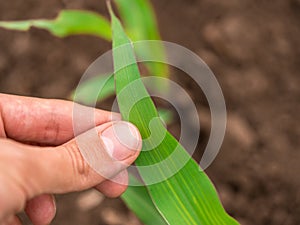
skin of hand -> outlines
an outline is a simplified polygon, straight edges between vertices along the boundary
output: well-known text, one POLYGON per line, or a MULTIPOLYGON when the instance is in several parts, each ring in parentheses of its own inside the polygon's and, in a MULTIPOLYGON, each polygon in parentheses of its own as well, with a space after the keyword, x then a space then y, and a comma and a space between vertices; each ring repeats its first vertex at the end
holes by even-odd
POLYGON ((94 140, 85 133, 93 127, 82 127, 81 138, 90 149, 97 145, 96 150, 107 156, 112 161, 98 162, 100 166, 110 167, 104 170, 109 170, 111 179, 107 179, 93 170, 83 158, 78 147, 73 131, 72 110, 75 103, 61 100, 52 100, 0 94, 0 220, 0 224, 9 225, 17 225, 21 223, 16 214, 24 209, 34 225, 43 225, 50 224, 56 214, 56 208, 53 194, 58 194, 88 189, 94 187, 108 197, 116 197, 122 194, 126 189, 128 181, 128 174, 126 169, 138 156, 141 149, 141 137, 136 127, 129 123, 122 121, 118 113, 113 116, 111 112, 95 109, 95 126, 100 139, 94 140), (135 138, 128 138, 125 144, 115 137, 112 127, 117 130, 125 124, 130 127, 131 132, 123 135, 131 135, 135 138), (104 144, 110 139, 110 145, 104 144), (115 117, 119 119, 112 120, 115 117))

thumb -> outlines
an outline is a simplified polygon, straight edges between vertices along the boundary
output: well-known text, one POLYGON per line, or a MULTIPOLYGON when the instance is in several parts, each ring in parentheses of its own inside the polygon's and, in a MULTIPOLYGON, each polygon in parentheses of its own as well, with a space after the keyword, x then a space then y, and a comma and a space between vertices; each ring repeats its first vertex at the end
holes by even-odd
POLYGON ((1 182, 0 189, 0 224, 4 218, 23 209, 26 201, 36 196, 46 193, 63 193, 82 190, 93 187, 109 178, 114 176, 128 167, 137 157, 141 149, 141 137, 136 127, 131 124, 126 122, 119 121, 104 124, 94 129, 80 135, 66 144, 56 147, 36 147, 23 144, 7 139, 0 139, 0 178, 1 182))
POLYGON ((139 132, 135 126, 129 123, 121 121, 105 123, 104 124, 80 135, 64 145, 52 148, 43 149, 39 149, 35 152, 36 156, 39 160, 37 164, 35 179, 36 184, 32 186, 37 188, 36 193, 62 193, 87 189, 93 187, 107 179, 113 177, 133 163, 139 154, 141 147, 141 138, 139 132))

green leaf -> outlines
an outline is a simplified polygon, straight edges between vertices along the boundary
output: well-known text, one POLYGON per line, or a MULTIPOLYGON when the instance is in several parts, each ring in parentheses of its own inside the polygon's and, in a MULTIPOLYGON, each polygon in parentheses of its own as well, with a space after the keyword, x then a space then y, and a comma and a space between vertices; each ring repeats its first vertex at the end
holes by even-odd
POLYGON ((59 37, 65 37, 70 35, 85 34, 93 35, 98 36, 107 40, 111 40, 111 33, 110 24, 107 19, 98 14, 91 12, 87 11, 75 10, 64 10, 59 13, 57 18, 53 20, 39 19, 35 20, 15 21, 4 21, 0 22, 0 27, 13 30, 26 31, 33 27, 44 29, 48 30, 51 33, 59 37))
POLYGON ((129 4, 128 0, 115 0, 121 17, 124 22, 124 26, 128 34, 134 41, 141 40, 161 40, 160 35, 158 29, 156 18, 153 8, 151 4, 148 0, 132 0, 129 4))
POLYGON ((95 102, 103 100, 110 96, 112 96, 115 92, 115 87, 113 75, 101 75, 94 77, 85 81, 72 93, 71 98, 81 103, 88 104, 86 105, 94 104, 95 102))
POLYGON ((139 129, 143 139, 143 148, 141 153, 136 162, 140 174, 145 183, 153 201, 159 211, 169 224, 184 225, 192 224, 197 225, 225 224, 234 225, 239 224, 235 220, 226 213, 219 199, 216 191, 213 185, 205 173, 200 169, 198 164, 191 158, 185 150, 169 132, 165 128, 158 118, 158 114, 153 102, 147 92, 141 80, 132 45, 129 39, 126 35, 120 23, 110 9, 112 19, 113 41, 113 52, 116 90, 120 110, 124 119, 129 121, 136 125, 139 129))
MULTIPOLYGON (((124 21, 124 25, 126 32, 133 41, 154 40, 161 40, 155 13, 150 1, 146 0, 133 0, 129 2, 128 0, 115 0, 121 17, 122 21, 124 21)), ((156 59, 165 59, 165 54, 163 45, 159 46, 158 44, 150 47, 145 46, 141 51, 137 52, 137 55, 142 57, 142 59, 144 55, 147 58, 152 55, 156 57, 156 59)), ((151 75, 154 76, 169 77, 169 69, 167 65, 161 63, 155 62, 144 62, 151 75)), ((161 88, 166 88, 165 86, 161 88)))
POLYGON ((129 176, 129 185, 125 193, 121 196, 123 200, 124 200, 126 204, 138 217, 144 224, 151 225, 165 225, 167 224, 155 207, 152 201, 146 188, 140 183, 132 176, 129 176))

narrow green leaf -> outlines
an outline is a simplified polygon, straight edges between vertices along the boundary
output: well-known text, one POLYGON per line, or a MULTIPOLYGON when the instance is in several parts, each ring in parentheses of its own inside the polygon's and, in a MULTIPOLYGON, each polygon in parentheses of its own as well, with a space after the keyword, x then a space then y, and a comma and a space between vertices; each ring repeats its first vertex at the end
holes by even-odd
POLYGON ((83 103, 88 105, 105 99, 110 96, 112 96, 115 92, 115 87, 113 75, 100 75, 83 82, 72 94, 71 97, 73 99, 77 102, 83 103), (76 97, 75 95, 76 92, 76 97))
MULTIPOLYGON (((133 41, 156 40, 161 40, 157 22, 155 12, 149 0, 133 0, 129 2, 128 0, 115 0, 122 20, 123 21, 126 32, 133 41)), ((169 69, 167 65, 161 63, 155 62, 144 62, 144 63, 152 76, 169 77, 169 69)), ((137 56, 155 56, 157 60, 166 58, 163 45, 159 46, 159 45, 152 46, 152 48, 148 48, 146 44, 145 47, 141 51, 137 52, 137 56)), ((166 88, 165 86, 160 88, 166 88)))
POLYGON ((129 181, 129 185, 125 193, 121 196, 123 200, 124 200, 126 204, 138 217, 144 224, 151 225, 165 225, 167 224, 163 218, 161 216, 154 205, 148 192, 147 189, 132 176, 129 176, 129 181))
POLYGON ((111 10, 113 37, 113 52, 116 90, 120 110, 124 119, 130 121, 138 127, 144 140, 143 145, 143 150, 136 162, 140 174, 146 184, 148 184, 147 188, 154 203, 159 211, 170 225, 190 225, 188 224, 199 225, 224 224, 234 225, 239 224, 226 213, 221 204, 214 186, 204 172, 200 170, 199 166, 188 154, 185 150, 169 132, 164 127, 160 120, 156 120, 158 114, 153 102, 147 92, 141 80, 133 49, 130 40, 126 35, 119 21, 111 10), (152 121, 156 121, 155 126, 151 126, 152 121), (163 135, 163 139, 158 143, 159 138, 163 135))
POLYGON ((44 29, 48 30, 51 33, 59 37, 65 37, 70 35, 85 34, 93 35, 98 36, 107 40, 111 40, 111 33, 110 24, 107 19, 100 15, 92 12, 87 11, 75 10, 64 10, 59 13, 57 18, 53 20, 39 19, 35 20, 15 21, 4 21, 0 22, 0 27, 13 30, 26 31, 33 27, 44 29))
POLYGON ((128 2, 128 0, 115 0, 121 17, 125 27, 128 34, 134 41, 141 40, 161 40, 160 35, 158 29, 156 18, 153 8, 151 4, 148 0, 135 0, 128 2))

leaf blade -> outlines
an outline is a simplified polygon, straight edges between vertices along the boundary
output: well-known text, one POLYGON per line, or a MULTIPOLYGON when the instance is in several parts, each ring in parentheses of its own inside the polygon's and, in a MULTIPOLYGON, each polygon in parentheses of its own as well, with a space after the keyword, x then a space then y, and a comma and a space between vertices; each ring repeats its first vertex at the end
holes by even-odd
POLYGON ((89 105, 105 99, 111 96, 115 93, 115 87, 113 75, 109 74, 111 75, 99 75, 90 79, 87 80, 81 83, 71 95, 71 99, 76 100, 74 101, 78 102, 89 105))
POLYGON ((129 185, 127 189, 125 193, 121 196, 122 198, 130 209, 135 212, 135 213, 140 219, 144 224, 151 225, 167 225, 166 221, 164 220, 157 210, 153 203, 145 186, 144 186, 136 180, 133 176, 129 176, 129 180, 130 180, 129 185), (130 184, 134 184, 134 186, 131 186, 130 184))
MULTIPOLYGON (((124 26, 127 33, 131 39, 136 42, 138 41, 151 40, 161 40, 161 38, 155 13, 150 1, 146 0, 135 0, 130 2, 130 5, 127 0, 114 0, 120 13, 121 18, 124 22, 124 26)), ((169 69, 167 65, 161 63, 155 62, 144 62, 151 75, 163 77, 169 77, 169 69)), ((155 45, 151 49, 147 46, 136 54, 141 57, 146 56, 146 58, 154 58, 148 56, 154 56, 158 59, 165 59, 165 54, 163 45, 155 45)), ((165 86, 161 88, 166 88, 165 86)))
POLYGON ((157 111, 151 99, 141 81, 140 76, 131 42, 124 32, 119 21, 111 10, 113 37, 113 48, 116 90, 120 110, 124 119, 129 121, 136 125, 139 129, 144 140, 156 134, 165 133, 165 137, 160 144, 156 147, 156 137, 147 142, 144 142, 143 149, 151 149, 151 151, 142 151, 136 162, 141 176, 146 184, 151 184, 147 188, 155 205, 170 224, 227 224, 234 225, 239 224, 225 212, 219 200, 216 190, 209 179, 204 172, 200 170, 197 164, 171 134, 165 129, 161 123, 157 123, 153 130, 150 129, 149 125, 153 119, 158 117, 157 111), (163 163, 170 155, 175 153, 176 155, 167 163, 163 163), (151 175, 143 167, 152 165, 151 175), (183 167, 181 167, 183 161, 186 161, 183 167), (154 178, 160 181, 155 183, 154 178), (138 98, 142 95, 143 99, 138 98), (129 86, 134 83, 133 87, 129 86))
POLYGON ((97 36, 110 41, 111 39, 111 33, 110 24, 107 19, 100 15, 96 13, 88 11, 80 10, 62 10, 57 17, 53 20, 39 19, 35 20, 15 21, 0 21, 0 27, 7 29, 17 30, 22 31, 28 31, 32 27, 34 27, 47 30, 54 35, 58 37, 63 37, 80 34, 85 34, 97 36))

